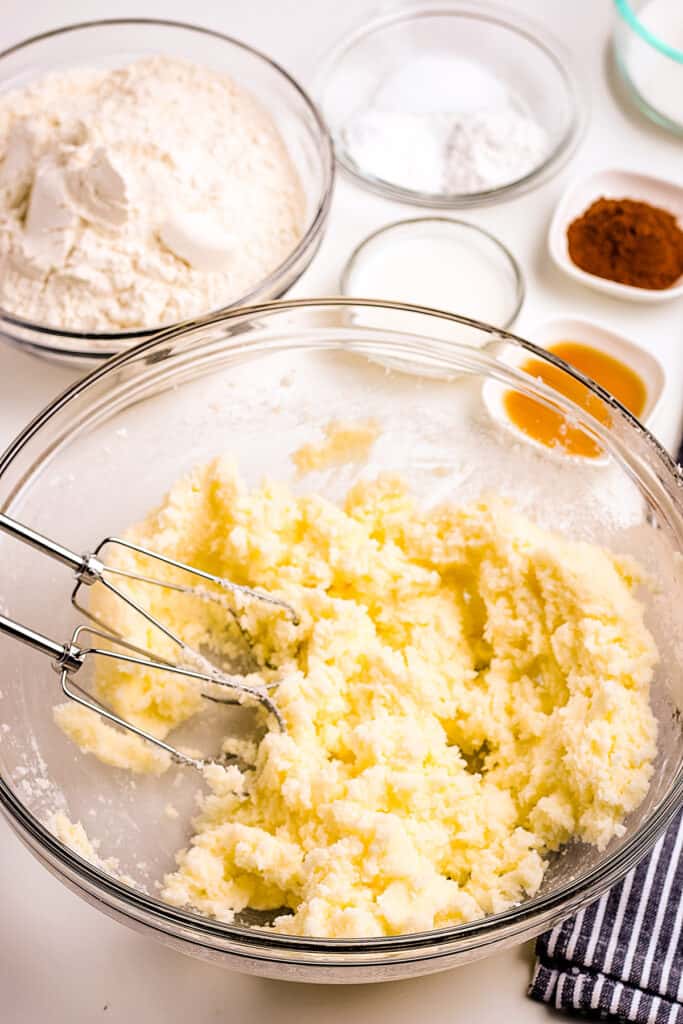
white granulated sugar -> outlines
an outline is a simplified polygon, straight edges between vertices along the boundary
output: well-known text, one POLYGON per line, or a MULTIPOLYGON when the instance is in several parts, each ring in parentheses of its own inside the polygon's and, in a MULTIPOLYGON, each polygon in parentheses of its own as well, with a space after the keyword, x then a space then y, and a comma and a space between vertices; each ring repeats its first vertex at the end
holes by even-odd
POLYGON ((255 99, 224 74, 181 60, 158 56, 145 58, 114 70, 76 69, 47 76, 30 87, 0 95, 0 306, 24 318, 62 328, 91 331, 153 328, 214 310, 239 299, 286 259, 303 233, 304 198, 299 178, 273 122, 255 99))
POLYGON ((490 190, 521 179, 542 162, 549 149, 547 134, 518 97, 512 94, 500 79, 476 62, 435 53, 407 60, 403 66, 383 79, 364 107, 355 112, 341 130, 349 156, 361 171, 400 187, 432 194, 466 194, 490 190))

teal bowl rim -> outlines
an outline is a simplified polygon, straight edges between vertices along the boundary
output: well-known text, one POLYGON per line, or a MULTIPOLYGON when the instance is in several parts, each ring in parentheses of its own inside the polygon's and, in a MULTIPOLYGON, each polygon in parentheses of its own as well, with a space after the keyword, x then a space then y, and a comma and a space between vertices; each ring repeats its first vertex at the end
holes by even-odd
POLYGON ((617 11, 625 21, 642 39, 668 57, 679 63, 683 64, 683 51, 669 45, 653 33, 640 21, 629 0, 614 0, 617 11))

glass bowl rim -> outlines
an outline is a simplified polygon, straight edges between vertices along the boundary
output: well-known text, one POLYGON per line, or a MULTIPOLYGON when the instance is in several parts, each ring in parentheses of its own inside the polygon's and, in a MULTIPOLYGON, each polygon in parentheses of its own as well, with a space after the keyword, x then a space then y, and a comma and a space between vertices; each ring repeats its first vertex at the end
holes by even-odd
MULTIPOLYGON (((262 62, 280 75, 298 95, 313 118, 323 159, 323 187, 310 223, 305 232, 285 260, 245 294, 229 305, 207 312, 206 316, 221 315, 234 307, 246 305, 264 288, 272 286, 293 266, 316 238, 328 215, 332 198, 335 176, 334 148, 331 134, 317 104, 299 82, 280 64, 262 51, 232 36, 210 28, 179 20, 148 17, 121 17, 73 22, 26 38, 0 51, 0 76, 3 59, 23 49, 52 38, 90 29, 130 26, 158 26, 186 31, 210 37, 234 46, 262 62)), ((118 343, 146 339, 162 330, 184 325, 186 321, 145 328, 137 328, 121 331, 82 331, 55 327, 41 322, 26 320, 0 306, 0 320, 22 330, 28 330, 57 340, 61 338, 84 342, 85 346, 89 341, 118 343)), ((109 358, 112 353, 98 351, 90 346, 81 351, 45 345, 37 347, 39 352, 68 356, 76 359, 109 358)), ((19 347, 36 350, 36 346, 27 341, 12 339, 19 347)))
POLYGON ((521 265, 511 251, 496 235, 476 224, 459 218, 442 215, 427 215, 411 218, 403 218, 386 223, 367 235, 355 246, 343 267, 340 277, 340 287, 342 296, 354 298, 347 290, 356 267, 365 254, 366 247, 371 245, 378 239, 394 230, 410 226, 433 224, 455 226, 458 230, 466 228, 488 240, 502 254, 511 270, 515 289, 515 298, 511 313, 500 327, 504 330, 514 323, 522 307, 526 293, 525 281, 521 265))
MULTIPOLYGON (((552 893, 534 896, 506 910, 470 922, 396 936, 338 939, 283 935, 260 928, 220 922, 191 911, 171 906, 107 874, 62 843, 19 799, 0 775, 0 809, 16 832, 42 862, 55 865, 59 875, 123 915, 194 943, 211 940, 232 942, 255 955, 271 950, 274 956, 260 958, 280 963, 286 955, 329 956, 326 966, 348 964, 351 955, 360 958, 357 963, 382 963, 372 956, 418 953, 428 948, 442 949, 445 956, 459 940, 469 940, 469 949, 495 940, 499 930, 514 929, 507 938, 537 924, 539 932, 550 921, 586 905, 623 877, 646 854, 683 804, 683 770, 679 770, 667 794, 622 846, 601 863, 578 875, 552 893)), ((648 430, 612 396, 555 355, 510 332, 476 320, 440 310, 404 303, 330 296, 312 299, 289 299, 241 307, 164 330, 149 339, 114 356, 65 389, 27 424, 0 456, 0 479, 24 447, 55 414, 102 378, 114 374, 123 365, 195 329, 251 317, 293 311, 351 307, 388 308, 402 312, 425 314, 479 329, 548 361, 576 378, 644 434, 669 476, 683 494, 683 472, 648 430)), ((447 358, 454 349, 472 351, 470 346, 424 338, 447 358)), ((45 451, 33 462, 34 469, 45 457, 45 451)), ((678 510, 683 524, 683 498, 678 510)), ((4 510, 13 495, 0 506, 4 510)))
POLYGON ((414 205, 445 209, 454 209, 493 203, 525 191, 540 184, 562 168, 576 149, 584 134, 587 124, 588 106, 581 82, 574 70, 574 62, 565 46, 539 23, 511 9, 487 0, 478 3, 471 0, 435 0, 431 3, 401 6, 362 23, 343 36, 324 56, 311 88, 327 121, 324 93, 340 62, 361 42, 370 36, 398 23, 438 16, 468 17, 473 20, 490 22, 525 39, 548 57, 558 73, 570 102, 571 114, 567 127, 554 147, 538 165, 520 178, 501 186, 472 193, 429 193, 400 186, 363 171, 348 156, 340 140, 337 126, 328 121, 329 128, 335 143, 336 160, 351 179, 364 188, 389 198, 414 205))
POLYGON ((630 0, 614 0, 617 12, 628 26, 633 29, 640 38, 666 56, 683 65, 683 51, 669 44, 652 31, 641 21, 630 0))

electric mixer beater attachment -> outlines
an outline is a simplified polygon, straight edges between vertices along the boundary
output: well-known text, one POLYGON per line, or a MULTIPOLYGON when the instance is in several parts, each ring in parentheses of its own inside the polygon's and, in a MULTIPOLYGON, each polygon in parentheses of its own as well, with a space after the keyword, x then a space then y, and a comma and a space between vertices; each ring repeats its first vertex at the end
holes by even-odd
POLYGON ((295 626, 299 623, 298 615, 291 606, 268 592, 238 584, 120 538, 106 537, 91 554, 79 555, 0 512, 0 530, 27 544, 72 569, 77 581, 71 596, 72 604, 97 626, 78 625, 68 642, 61 644, 0 614, 0 632, 20 641, 49 656, 59 676, 62 690, 66 697, 163 750, 177 763, 200 769, 211 763, 221 763, 215 758, 199 758, 185 753, 118 715, 80 686, 74 677, 87 661, 94 658, 111 658, 149 670, 167 672, 201 684, 223 687, 228 695, 223 699, 204 693, 208 699, 234 704, 257 701, 284 731, 284 723, 277 707, 265 687, 247 685, 240 676, 222 672, 137 601, 113 582, 116 577, 217 602, 225 609, 223 598, 226 592, 248 599, 262 602, 287 613, 295 626), (135 611, 178 648, 178 662, 157 657, 153 652, 136 646, 106 627, 78 601, 82 588, 100 584, 135 611), (117 547, 161 564, 177 573, 187 573, 195 582, 187 584, 164 580, 106 564, 100 557, 105 549, 117 547), (80 643, 87 636, 106 643, 112 648, 80 643), (215 592, 203 584, 211 584, 218 588, 215 592))

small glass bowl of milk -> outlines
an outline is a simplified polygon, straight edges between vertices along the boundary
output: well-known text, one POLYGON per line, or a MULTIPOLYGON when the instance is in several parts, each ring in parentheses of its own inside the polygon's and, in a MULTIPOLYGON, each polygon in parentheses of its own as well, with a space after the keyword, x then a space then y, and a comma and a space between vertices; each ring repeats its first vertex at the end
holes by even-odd
MULTIPOLYGON (((448 217, 426 217, 397 221, 381 228, 364 239, 353 252, 344 269, 341 279, 341 293, 348 297, 399 301, 459 315, 504 329, 510 327, 518 314, 524 298, 524 282, 520 266, 507 248, 491 234, 468 222, 448 217)), ((369 307, 362 310, 363 324, 379 328, 417 334, 424 319, 420 314, 369 307)), ((431 335, 440 339, 479 347, 486 342, 486 334, 464 324, 445 319, 432 325, 431 335)))

